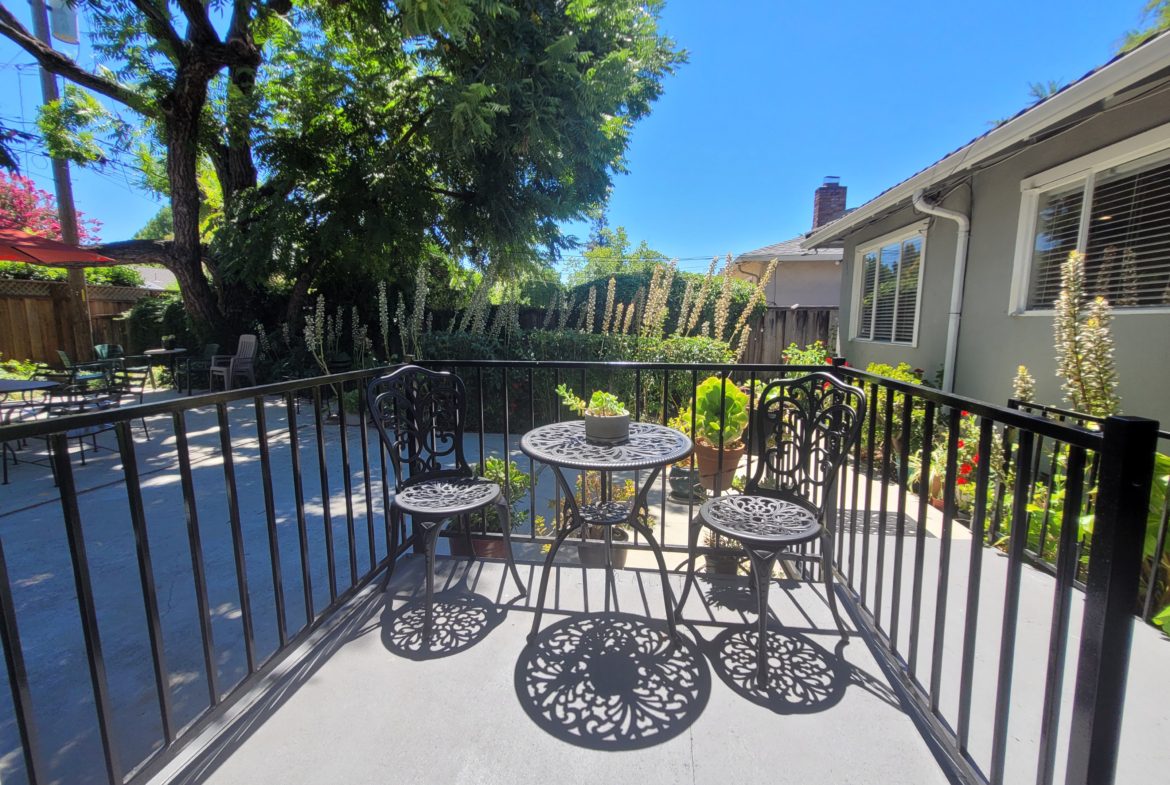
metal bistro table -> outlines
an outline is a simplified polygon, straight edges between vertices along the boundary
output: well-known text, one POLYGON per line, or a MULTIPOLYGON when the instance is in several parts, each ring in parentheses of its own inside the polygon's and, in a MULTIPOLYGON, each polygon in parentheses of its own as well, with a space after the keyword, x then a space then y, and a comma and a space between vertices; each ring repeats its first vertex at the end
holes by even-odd
MULTIPOLYGON (((58 382, 42 380, 10 379, 0 379, 0 426, 9 424, 14 415, 21 416, 30 411, 38 414, 40 409, 33 409, 36 405, 27 395, 33 392, 47 393, 56 389, 60 386, 58 382), (9 395, 20 395, 18 401, 8 401, 9 395)), ((0 483, 5 485, 9 483, 7 455, 11 454, 15 464, 17 454, 7 442, 0 442, 0 483)))
POLYGON ((667 622, 672 639, 678 639, 666 566, 661 549, 648 526, 638 519, 638 511, 646 506, 647 495, 662 468, 688 456, 694 448, 691 440, 679 431, 656 424, 635 422, 630 423, 630 438, 624 443, 613 445, 590 442, 585 437, 584 422, 579 420, 551 424, 537 428, 524 435, 519 446, 524 454, 551 467, 565 497, 570 513, 548 553, 542 573, 534 620, 529 637, 531 643, 539 629, 548 582, 557 551, 570 534, 588 524, 605 527, 607 582, 612 575, 612 526, 627 523, 644 537, 653 550, 660 570, 667 622), (578 504, 575 491, 564 476, 564 469, 602 472, 602 498, 599 502, 578 504), (634 499, 628 503, 608 499, 610 473, 650 470, 634 499))
MULTIPOLYGON (((191 395, 190 358, 187 354, 187 348, 176 348, 170 349, 157 348, 145 350, 143 354, 148 360, 153 369, 156 360, 169 358, 172 386, 177 393, 181 389, 177 374, 177 364, 180 357, 184 356, 187 372, 187 395, 191 395)), ((152 370, 151 375, 152 388, 154 375, 152 370)))

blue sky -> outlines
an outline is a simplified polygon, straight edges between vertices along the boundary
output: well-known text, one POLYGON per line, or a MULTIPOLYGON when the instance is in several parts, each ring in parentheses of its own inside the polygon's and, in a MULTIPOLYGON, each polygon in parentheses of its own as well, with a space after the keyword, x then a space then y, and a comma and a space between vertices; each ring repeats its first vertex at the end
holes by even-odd
MULTIPOLYGON (((1142 0, 1024 0, 977 3, 747 0, 718 4, 705 0, 668 0, 663 20, 665 31, 690 52, 690 62, 670 79, 652 115, 636 127, 627 159, 629 174, 616 177, 609 213, 610 226, 625 225, 631 237, 679 259, 684 270, 706 267, 697 257, 741 252, 797 235, 811 226, 812 193, 825 175, 837 175, 849 189, 849 206, 858 205, 986 130, 992 120, 1009 116, 1027 103, 1029 81, 1070 81, 1110 58, 1124 32, 1139 24, 1142 0)), ((103 222, 103 240, 127 239, 158 209, 158 202, 135 190, 132 179, 121 173, 74 171, 77 208, 103 222)), ((0 114, 8 121, 32 121, 40 95, 36 72, 15 46, 0 38, 0 114)), ((47 160, 29 156, 26 171, 51 190, 47 160)), ((28 19, 28 5, 17 0, 5 4, 24 21, 28 19)), ((572 226, 583 239, 589 227, 572 226)))

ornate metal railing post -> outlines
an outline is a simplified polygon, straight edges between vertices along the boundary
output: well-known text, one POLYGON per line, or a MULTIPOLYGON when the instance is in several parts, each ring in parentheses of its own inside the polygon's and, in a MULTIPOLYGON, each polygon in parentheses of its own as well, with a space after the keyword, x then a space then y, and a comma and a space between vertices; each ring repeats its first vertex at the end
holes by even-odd
POLYGON ((1109 417, 1104 423, 1098 491, 1086 589, 1086 597, 1070 735, 1066 785, 1108 785, 1114 782, 1121 731, 1121 721, 1135 612, 1137 608, 1140 573, 1158 427, 1157 421, 1134 417, 1109 417))

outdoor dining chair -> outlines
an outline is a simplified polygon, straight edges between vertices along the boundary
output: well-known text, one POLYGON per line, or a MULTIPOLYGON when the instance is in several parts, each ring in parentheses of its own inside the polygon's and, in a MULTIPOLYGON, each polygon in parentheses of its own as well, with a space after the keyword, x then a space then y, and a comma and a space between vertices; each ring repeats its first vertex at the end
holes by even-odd
POLYGON ((224 391, 231 390, 235 379, 241 377, 246 378, 251 386, 256 386, 254 365, 257 348, 257 336, 253 334, 240 335, 236 353, 232 355, 213 355, 209 372, 209 389, 214 387, 214 381, 217 377, 222 379, 224 391))
POLYGON ((412 544, 418 545, 420 540, 426 557, 426 599, 424 639, 429 640, 432 627, 435 557, 438 536, 448 523, 461 517, 470 552, 470 514, 493 504, 500 519, 508 567, 523 596, 527 593, 514 562, 510 537, 510 509, 499 485, 474 474, 465 457, 463 446, 466 405, 465 385, 459 377, 448 372, 437 372, 414 366, 405 366, 390 374, 373 380, 367 389, 367 407, 392 463, 396 487, 386 522, 389 546, 389 564, 381 587, 385 591, 392 576, 399 547, 399 529, 407 515, 412 519, 412 544))
POLYGON ((679 614, 693 582, 698 534, 704 524, 720 535, 739 542, 748 556, 758 606, 757 681, 764 686, 768 677, 767 642, 768 592, 777 558, 819 562, 828 604, 843 639, 846 635, 837 606, 833 585, 833 521, 826 514, 844 461, 859 437, 867 403, 864 392, 823 371, 797 378, 774 381, 764 387, 753 433, 760 452, 753 476, 747 480, 743 493, 719 496, 705 502, 690 527, 688 576, 675 614, 679 614), (819 541, 819 551, 800 547, 819 541))
POLYGON ((57 353, 62 363, 63 368, 70 374, 70 384, 87 386, 92 382, 98 381, 105 382, 107 366, 106 361, 98 361, 83 363, 77 363, 72 360, 67 352, 58 349, 57 353))
MULTIPOLYGON (((117 405, 130 404, 142 404, 144 400, 145 387, 150 374, 150 367, 127 367, 112 370, 108 393, 111 399, 116 399, 117 405)), ((150 438, 149 430, 145 418, 140 419, 146 439, 150 438)))

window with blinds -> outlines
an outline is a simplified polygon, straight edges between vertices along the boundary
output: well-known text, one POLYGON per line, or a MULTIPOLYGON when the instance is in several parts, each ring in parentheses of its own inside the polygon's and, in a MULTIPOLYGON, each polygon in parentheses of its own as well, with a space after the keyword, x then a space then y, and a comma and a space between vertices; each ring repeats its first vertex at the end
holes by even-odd
POLYGON ((861 279, 856 318, 856 338, 880 342, 913 344, 918 311, 918 295, 923 239, 917 232, 913 236, 892 241, 862 252, 859 262, 861 279))
POLYGON ((1031 309, 1051 309, 1060 291, 1060 268, 1070 252, 1078 249, 1085 254, 1086 289, 1089 297, 1103 296, 1116 308, 1164 307, 1170 305, 1170 154, 1163 152, 1090 173, 1082 181, 1038 196, 1027 305, 1031 309))

